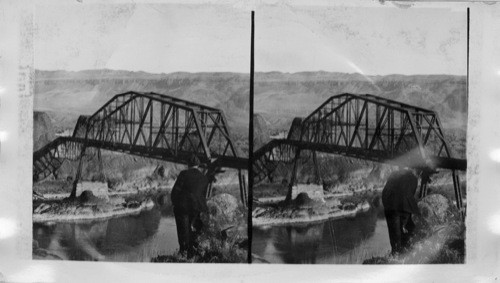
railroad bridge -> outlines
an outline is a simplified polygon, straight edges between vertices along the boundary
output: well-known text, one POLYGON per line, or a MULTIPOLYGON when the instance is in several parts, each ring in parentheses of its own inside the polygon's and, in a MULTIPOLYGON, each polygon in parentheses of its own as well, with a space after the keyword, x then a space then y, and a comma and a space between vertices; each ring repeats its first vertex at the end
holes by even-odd
MULTIPOLYGON (((232 140, 224 113, 218 109, 158 93, 129 91, 115 96, 90 116, 80 116, 71 137, 58 137, 33 154, 33 182, 39 181, 51 175, 57 176, 57 171, 66 160, 78 161, 78 168, 73 185, 72 198, 76 192, 76 185, 81 176, 82 163, 85 159, 97 155, 102 165, 101 154, 101 149, 116 151, 139 156, 158 159, 170 162, 186 164, 189 157, 193 154, 197 155, 202 162, 208 165, 208 170, 219 170, 216 168, 232 168, 238 170, 241 199, 243 203, 247 204, 246 182, 241 170, 247 170, 248 159, 240 156, 232 140)), ((211 186, 206 194, 211 194, 211 186)))
MULTIPOLYGON (((459 177, 457 171, 466 171, 466 160, 454 158, 449 144, 445 137, 439 117, 434 111, 368 94, 355 94, 345 93, 331 97, 304 119, 294 118, 286 139, 275 139, 254 152, 253 171, 254 185, 268 178, 271 182, 273 172, 284 165, 293 166, 287 199, 291 199, 291 188, 297 181, 297 166, 300 160, 312 160, 315 168, 315 174, 320 178, 316 153, 320 152, 341 155, 354 158, 408 167, 426 169, 450 169, 458 208, 462 209, 462 200, 459 177)), ((420 195, 424 197, 427 193, 426 182, 421 182, 420 195)))

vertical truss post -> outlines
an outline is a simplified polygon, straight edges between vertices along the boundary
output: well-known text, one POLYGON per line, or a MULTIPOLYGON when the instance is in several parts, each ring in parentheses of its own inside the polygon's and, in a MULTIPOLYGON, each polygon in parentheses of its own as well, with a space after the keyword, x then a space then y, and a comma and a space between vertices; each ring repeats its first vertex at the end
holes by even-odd
POLYGON ((215 181, 215 176, 217 169, 217 165, 209 160, 207 167, 204 173, 208 178, 209 181, 206 193, 206 198, 208 199, 211 197, 213 189, 213 184, 215 181))
POLYGON ((77 186, 78 182, 81 177, 81 173, 83 160, 84 154, 85 156, 86 146, 82 144, 82 148, 80 153, 78 166, 75 178, 73 182, 72 190, 69 198, 71 199, 75 199, 76 197, 77 186))
POLYGON ((206 197, 208 199, 210 198, 212 193, 213 187, 213 182, 210 181, 207 188, 206 197))
POLYGON ((322 184, 322 180, 318 164, 317 157, 317 153, 318 152, 314 151, 312 153, 314 167, 315 175, 315 183, 319 185, 322 184))
POLYGON ((453 181, 454 189, 456 200, 456 205, 461 214, 462 218, 464 218, 464 212, 462 208, 463 207, 461 191, 459 177, 455 170, 452 170, 452 177, 453 181))
POLYGON ((105 179, 104 172, 102 157, 101 153, 101 149, 99 147, 97 150, 98 163, 99 169, 100 174, 103 179, 105 179))
POLYGON ((247 207, 248 207, 248 203, 246 190, 246 186, 245 177, 242 173, 240 169, 238 169, 238 177, 239 181, 240 193, 241 200, 244 206, 247 207))
POLYGON ((424 198, 427 194, 427 184, 426 180, 422 177, 420 178, 421 180, 419 196, 420 199, 424 198))

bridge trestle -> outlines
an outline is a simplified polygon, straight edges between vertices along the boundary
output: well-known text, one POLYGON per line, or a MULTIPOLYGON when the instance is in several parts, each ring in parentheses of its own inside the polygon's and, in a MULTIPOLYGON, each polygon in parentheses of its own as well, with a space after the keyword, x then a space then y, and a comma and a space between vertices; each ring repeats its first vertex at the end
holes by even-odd
MULTIPOLYGON (((254 153, 254 180, 255 184, 267 178, 271 181, 272 172, 278 168, 280 163, 287 164, 294 162, 290 185, 290 189, 296 180, 297 166, 301 151, 308 150, 312 152, 314 166, 317 167, 316 152, 321 152, 407 167, 435 170, 439 168, 452 170, 454 188, 457 199, 457 207, 462 208, 460 184, 456 170, 466 170, 466 160, 454 158, 438 116, 434 111, 368 94, 361 95, 345 93, 331 97, 304 119, 295 118, 290 129, 287 139, 273 140, 254 153)), ((425 184, 421 189, 421 194, 425 195, 427 190, 425 184)))
MULTIPOLYGON (((47 145, 43 152, 38 151, 34 153, 34 180, 40 180, 54 173, 60 166, 60 159, 67 159, 74 160, 75 152, 71 151, 73 158, 52 156, 59 146, 76 145, 83 148, 90 148, 110 150, 173 162, 186 164, 189 157, 194 153, 203 163, 210 164, 215 163, 219 166, 238 169, 240 175, 242 170, 246 170, 247 162, 245 158, 240 157, 232 140, 227 121, 221 110, 177 98, 155 93, 147 93, 130 91, 115 96, 105 104, 91 116, 81 116, 77 122, 72 137, 59 138, 47 145), (57 160, 52 163, 46 160, 57 160)), ((79 156, 79 167, 75 181, 80 180, 81 160, 84 155, 84 149, 79 156)), ((244 191, 242 182, 243 178, 239 176, 241 192, 244 191)))

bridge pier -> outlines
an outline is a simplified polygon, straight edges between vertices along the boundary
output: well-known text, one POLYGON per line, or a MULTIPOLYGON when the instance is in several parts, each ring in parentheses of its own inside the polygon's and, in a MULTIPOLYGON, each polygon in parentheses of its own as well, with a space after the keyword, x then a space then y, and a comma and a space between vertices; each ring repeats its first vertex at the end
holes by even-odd
POLYGON ((86 146, 84 145, 82 145, 82 149, 79 157, 79 161, 75 178, 73 182, 72 189, 69 199, 75 199, 76 197, 77 186, 78 182, 81 177, 82 166, 83 160, 84 154, 85 156, 86 146))
POLYGON ((285 200, 287 203, 291 201, 292 199, 292 197, 293 187, 296 182, 297 178, 297 172, 298 162, 300 158, 301 149, 297 147, 294 160, 294 164, 292 172, 291 179, 289 183, 288 190, 285 200))

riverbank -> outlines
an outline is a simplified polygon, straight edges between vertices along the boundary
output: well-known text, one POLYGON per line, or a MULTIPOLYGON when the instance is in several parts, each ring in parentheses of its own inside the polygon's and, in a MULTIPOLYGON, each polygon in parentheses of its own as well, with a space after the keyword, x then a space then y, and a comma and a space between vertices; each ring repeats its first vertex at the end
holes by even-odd
POLYGON ((388 254, 382 257, 373 257, 365 260, 362 264, 463 264, 465 261, 465 234, 466 228, 460 212, 456 207, 452 200, 440 194, 429 194, 418 202, 418 206, 421 213, 412 217, 416 225, 416 230, 413 236, 410 240, 410 245, 399 254, 393 255, 388 254))
POLYGON ((321 198, 310 198, 308 193, 300 193, 294 200, 289 203, 284 201, 278 202, 265 202, 263 203, 259 201, 252 213, 252 223, 253 227, 258 227, 288 225, 311 223, 325 221, 331 219, 336 219, 356 216, 359 213, 367 211, 371 208, 370 204, 378 191, 365 191, 361 192, 329 194, 321 198))
MULTIPOLYGON (((383 189, 383 187, 375 187, 377 188, 367 189, 359 189, 343 192, 332 192, 324 193, 324 197, 323 197, 325 200, 332 199, 347 197, 352 196, 357 194, 370 193, 380 193, 383 189)), ((275 196, 273 197, 264 197, 256 198, 256 203, 261 204, 273 204, 277 203, 282 202, 284 201, 286 197, 284 196, 275 196)))
MULTIPOLYGON (((320 222, 323 221, 348 217, 353 217, 359 213, 368 211, 370 208, 369 202, 365 202, 355 206, 355 207, 349 210, 344 210, 336 208, 332 208, 327 212, 309 209, 297 210, 290 208, 287 212, 281 211, 289 216, 280 217, 262 216, 262 214, 267 213, 267 211, 257 210, 259 217, 252 217, 252 226, 255 227, 274 226, 285 225, 299 224, 320 222)), ((272 214, 273 212, 268 213, 272 214)))
POLYGON ((85 221, 100 220, 129 215, 136 215, 144 211, 154 207, 154 202, 150 199, 141 202, 133 201, 112 201, 99 204, 95 203, 93 204, 81 203, 77 201, 71 201, 63 200, 50 203, 43 203, 36 207, 32 217, 34 223, 65 222, 78 222, 85 221))

